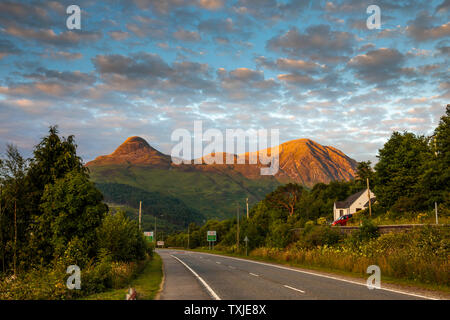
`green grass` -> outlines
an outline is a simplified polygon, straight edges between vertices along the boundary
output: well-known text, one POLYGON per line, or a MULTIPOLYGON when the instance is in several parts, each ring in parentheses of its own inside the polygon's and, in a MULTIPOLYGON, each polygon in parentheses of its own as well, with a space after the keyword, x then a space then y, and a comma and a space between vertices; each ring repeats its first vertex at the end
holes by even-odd
POLYGON ((138 294, 138 300, 153 300, 158 292, 161 284, 163 274, 162 269, 162 261, 160 256, 155 252, 153 258, 149 261, 141 274, 131 282, 130 286, 119 289, 110 290, 102 293, 95 294, 82 298, 82 300, 124 300, 128 291, 129 287, 135 288, 138 294))

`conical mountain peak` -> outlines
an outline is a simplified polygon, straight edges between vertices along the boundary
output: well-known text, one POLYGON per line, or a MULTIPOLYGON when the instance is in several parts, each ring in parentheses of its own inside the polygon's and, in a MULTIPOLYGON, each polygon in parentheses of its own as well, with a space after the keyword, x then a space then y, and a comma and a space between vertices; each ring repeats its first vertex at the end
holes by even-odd
POLYGON ((160 166, 166 167, 170 166, 170 157, 163 154, 154 148, 144 139, 138 136, 133 136, 126 139, 114 152, 109 155, 100 156, 86 165, 95 165, 128 164, 160 166))

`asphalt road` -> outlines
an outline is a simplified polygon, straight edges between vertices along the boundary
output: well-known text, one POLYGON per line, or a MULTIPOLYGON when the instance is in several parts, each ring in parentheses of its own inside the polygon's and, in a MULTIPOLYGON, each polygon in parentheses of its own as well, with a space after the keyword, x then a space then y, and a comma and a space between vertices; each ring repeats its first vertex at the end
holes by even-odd
POLYGON ((164 266, 164 285, 159 299, 166 300, 181 300, 185 299, 198 300, 207 300, 211 299, 222 300, 325 300, 333 299, 356 300, 394 300, 425 299, 423 297, 385 289, 368 289, 364 282, 345 280, 334 277, 280 265, 196 252, 167 249, 158 249, 157 252, 162 258, 164 266))

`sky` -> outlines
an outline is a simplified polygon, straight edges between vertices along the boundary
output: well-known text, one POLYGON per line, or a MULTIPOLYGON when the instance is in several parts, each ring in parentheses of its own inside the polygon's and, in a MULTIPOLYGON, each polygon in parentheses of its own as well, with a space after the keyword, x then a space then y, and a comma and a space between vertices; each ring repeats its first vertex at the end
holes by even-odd
POLYGON ((279 129, 280 142, 309 137, 320 144, 336 147, 357 161, 376 160, 377 152, 395 131, 411 131, 417 134, 431 135, 450 100, 449 54, 450 50, 450 0, 427 1, 349 0, 336 1, 274 0, 116 0, 106 1, 65 1, 0 1, 0 153, 4 152, 7 144, 15 144, 25 156, 31 156, 33 148, 47 132, 50 125, 58 125, 61 135, 75 135, 79 154, 85 162, 111 152, 129 136, 141 136, 157 149, 169 155, 176 142, 171 141, 171 132, 182 127, 193 132, 194 121, 203 120, 203 129, 214 128, 223 132, 227 129, 279 129), (73 3, 81 8, 81 30, 68 30, 66 9, 73 3), (368 29, 366 22, 368 5, 378 5, 382 23, 379 29, 368 29))

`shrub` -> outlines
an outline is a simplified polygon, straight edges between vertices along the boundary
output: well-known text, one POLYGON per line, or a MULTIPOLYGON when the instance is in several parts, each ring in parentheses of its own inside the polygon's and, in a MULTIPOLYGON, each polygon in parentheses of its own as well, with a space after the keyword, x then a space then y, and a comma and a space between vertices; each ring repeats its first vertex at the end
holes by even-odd
POLYGON ((343 237, 340 233, 340 231, 336 229, 332 228, 328 226, 318 226, 306 229, 305 229, 304 233, 297 242, 297 246, 304 248, 312 248, 318 246, 328 245, 330 246, 335 244, 339 242, 343 237))
POLYGON ((371 240, 369 239, 377 238, 379 235, 378 228, 371 220, 367 219, 363 219, 362 224, 359 230, 358 236, 360 241, 371 240))
POLYGON ((113 215, 108 215, 103 221, 102 225, 98 228, 97 233, 98 244, 100 249, 108 253, 113 261, 132 261, 144 259, 147 251, 148 243, 143 234, 139 229, 138 224, 127 217, 125 212, 120 211, 113 215))

